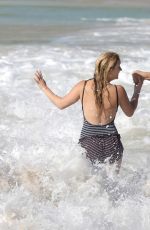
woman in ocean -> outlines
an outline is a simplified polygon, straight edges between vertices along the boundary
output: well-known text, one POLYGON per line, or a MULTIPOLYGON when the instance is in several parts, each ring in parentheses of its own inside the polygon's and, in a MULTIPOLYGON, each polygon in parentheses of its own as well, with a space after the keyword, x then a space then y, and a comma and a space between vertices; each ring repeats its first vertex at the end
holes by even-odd
MULTIPOLYGON (((120 63, 120 58, 118 54, 113 52, 105 52, 100 55, 96 61, 94 74, 93 78, 87 80, 83 80, 79 82, 72 88, 70 92, 63 97, 56 95, 47 85, 40 71, 35 72, 35 80, 41 89, 55 106, 56 106, 60 109, 63 109, 75 103, 79 100, 81 101, 83 114, 83 125, 79 141, 80 145, 85 149, 86 156, 93 164, 98 163, 103 163, 108 162, 110 165, 115 163, 116 167, 116 171, 120 172, 119 171, 121 164, 123 153, 123 147, 120 138, 119 134, 114 123, 114 122, 119 105, 124 113, 129 117, 133 115, 137 107, 139 96, 143 82, 143 79, 139 77, 137 82, 134 86, 133 96, 129 100, 126 92, 122 85, 115 85, 111 83, 113 80, 118 78, 118 75, 121 70, 120 63)), ((134 78, 136 82, 136 75, 134 78)))

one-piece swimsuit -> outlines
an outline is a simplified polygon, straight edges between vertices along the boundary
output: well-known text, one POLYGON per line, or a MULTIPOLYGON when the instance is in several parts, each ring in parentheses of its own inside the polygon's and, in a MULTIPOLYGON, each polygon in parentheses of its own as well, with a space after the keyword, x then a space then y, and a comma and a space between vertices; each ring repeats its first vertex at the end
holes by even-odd
MULTIPOLYGON (((97 162, 100 163, 104 163, 108 161, 110 164, 114 163, 122 158, 123 152, 123 147, 122 143, 120 139, 120 136, 114 123, 115 117, 110 123, 103 125, 99 125, 92 124, 85 119, 84 112, 83 103, 85 87, 87 82, 86 80, 83 89, 82 98, 81 103, 82 101, 82 108, 84 120, 83 125, 80 136, 79 143, 85 150, 86 156, 93 164, 97 162)), ((118 93, 116 85, 115 86, 116 90, 117 108, 118 110, 118 93)))

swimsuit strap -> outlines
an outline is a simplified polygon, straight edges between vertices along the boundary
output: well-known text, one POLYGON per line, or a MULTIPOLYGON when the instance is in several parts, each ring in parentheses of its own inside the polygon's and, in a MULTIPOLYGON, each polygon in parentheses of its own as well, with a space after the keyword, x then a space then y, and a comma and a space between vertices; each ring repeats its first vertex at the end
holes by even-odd
POLYGON ((87 79, 84 83, 83 89, 81 102, 82 104, 82 110, 84 119, 85 119, 83 105, 83 100, 85 88, 87 81, 87 79))
POLYGON ((117 112, 119 104, 119 100, 117 87, 118 86, 114 85, 116 90, 116 96, 117 104, 117 108, 116 112, 117 112))

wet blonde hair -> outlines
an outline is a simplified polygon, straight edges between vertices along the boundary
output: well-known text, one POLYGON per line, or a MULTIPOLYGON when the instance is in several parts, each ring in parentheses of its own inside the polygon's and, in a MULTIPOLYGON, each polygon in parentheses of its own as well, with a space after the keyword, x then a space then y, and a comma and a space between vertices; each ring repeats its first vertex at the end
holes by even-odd
POLYGON ((96 105, 100 108, 103 104, 103 93, 104 89, 108 89, 106 87, 108 83, 108 78, 110 71, 111 70, 115 67, 118 61, 120 61, 120 58, 118 54, 114 52, 105 52, 100 55, 96 61, 95 67, 94 78, 95 87, 94 92, 96 99, 96 105))

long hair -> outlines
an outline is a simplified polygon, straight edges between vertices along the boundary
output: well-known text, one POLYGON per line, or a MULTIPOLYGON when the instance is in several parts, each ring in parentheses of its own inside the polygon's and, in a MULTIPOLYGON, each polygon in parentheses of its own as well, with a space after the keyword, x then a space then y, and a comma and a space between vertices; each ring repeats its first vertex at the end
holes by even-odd
POLYGON ((106 87, 108 83, 108 78, 110 71, 111 70, 112 70, 120 59, 119 55, 117 53, 113 52, 104 52, 106 53, 102 53, 96 61, 95 67, 94 78, 95 87, 94 91, 96 104, 99 109, 102 105, 103 107, 103 93, 104 89, 108 89, 106 87))

